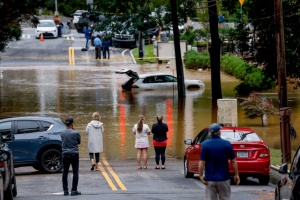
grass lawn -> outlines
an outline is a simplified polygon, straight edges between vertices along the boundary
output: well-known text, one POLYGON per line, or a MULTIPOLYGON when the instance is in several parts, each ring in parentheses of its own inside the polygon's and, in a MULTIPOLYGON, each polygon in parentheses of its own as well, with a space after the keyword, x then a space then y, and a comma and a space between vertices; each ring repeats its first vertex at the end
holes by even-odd
POLYGON ((142 64, 157 63, 157 58, 154 54, 153 49, 153 45, 151 44, 149 45, 145 45, 144 48, 144 57, 141 61, 139 58, 139 49, 137 48, 133 49, 132 52, 133 55, 137 63, 138 64, 142 64))
MULTIPOLYGON (((271 165, 273 165, 278 166, 282 164, 282 162, 281 149, 278 149, 270 148, 271 160, 271 165)), ((291 160, 292 160, 296 152, 297 151, 292 150, 291 155, 291 160)))

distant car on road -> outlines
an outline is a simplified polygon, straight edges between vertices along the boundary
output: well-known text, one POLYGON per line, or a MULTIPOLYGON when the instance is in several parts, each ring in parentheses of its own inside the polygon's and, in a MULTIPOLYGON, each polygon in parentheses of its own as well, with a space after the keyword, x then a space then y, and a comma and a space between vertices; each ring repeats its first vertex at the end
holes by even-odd
MULTIPOLYGON (((221 129, 221 138, 230 141, 232 145, 236 155, 236 160, 238 165, 238 169, 241 180, 244 180, 248 177, 258 178, 260 185, 268 185, 270 178, 269 171, 270 173, 270 150, 259 136, 253 130, 249 128, 235 127, 225 127, 221 129)), ((186 178, 194 177, 194 174, 198 174, 198 169, 202 144, 205 140, 209 139, 210 135, 208 128, 204 128, 195 138, 194 140, 188 139, 185 140, 184 143, 189 146, 186 150, 184 156, 184 174, 186 178)), ((234 170, 230 164, 230 173, 233 177, 234 170)))
POLYGON ((0 135, 0 200, 11 200, 14 198, 13 197, 17 196, 17 187, 15 174, 13 158, 13 155, 11 151, 8 147, 6 143, 11 141, 14 140, 14 136, 9 132, 0 130, 0 135))
POLYGON ((10 133, 14 135, 15 139, 7 144, 13 153, 14 157, 14 167, 31 166, 37 170, 48 173, 53 173, 58 172, 62 170, 62 147, 60 135, 66 128, 65 124, 58 118, 47 117, 33 116, 27 116, 23 117, 15 117, 0 119, 0 132, 10 133))
POLYGON ((275 199, 278 200, 282 200, 286 199, 293 200, 300 200, 300 147, 299 147, 295 155, 291 164, 290 170, 288 173, 288 166, 286 163, 282 164, 279 170, 279 173, 283 174, 287 174, 289 175, 284 177, 276 184, 275 195, 275 199))
POLYGON ((74 13, 71 15, 72 17, 71 21, 77 30, 79 20, 83 13, 88 13, 88 11, 86 10, 76 10, 75 13, 74 13))
MULTIPOLYGON (((124 83, 122 85, 122 89, 125 90, 157 90, 176 89, 177 87, 177 79, 175 76, 168 74, 164 73, 146 74, 138 75, 138 73, 128 69, 123 69, 115 71, 115 73, 120 74, 125 74, 130 77, 130 79, 124 83)), ((204 82, 200 80, 191 80, 185 79, 184 84, 185 82, 185 88, 188 89, 197 89, 204 88, 205 86, 204 82)))
POLYGON ((39 20, 39 24, 38 22, 35 32, 35 36, 37 40, 38 39, 42 36, 40 35, 43 34, 43 37, 46 38, 57 38, 58 36, 58 30, 56 25, 54 21, 55 20, 39 20))

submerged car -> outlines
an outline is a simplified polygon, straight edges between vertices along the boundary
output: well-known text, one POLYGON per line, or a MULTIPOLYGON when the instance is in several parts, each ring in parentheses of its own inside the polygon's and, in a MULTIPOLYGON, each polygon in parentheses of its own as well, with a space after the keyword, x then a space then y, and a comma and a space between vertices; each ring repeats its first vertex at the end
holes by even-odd
POLYGON ((27 116, 23 117, 12 117, 8 118, 0 119, 0 133, 4 132, 9 133, 13 135, 15 139, 7 144, 13 153, 14 157, 14 167, 31 166, 35 169, 43 172, 50 173, 54 173, 58 172, 62 170, 62 144, 60 135, 62 131, 66 130, 66 126, 61 120, 60 118, 56 118, 40 116, 27 116))
POLYGON ((43 34, 43 37, 46 38, 57 38, 58 36, 58 30, 56 25, 54 21, 55 20, 39 20, 39 24, 38 22, 35 32, 35 36, 37 40, 38 39, 42 36, 40 35, 43 34))
MULTIPOLYGON (((125 90, 129 91, 134 90, 159 90, 172 89, 176 89, 177 87, 177 78, 174 76, 169 74, 163 73, 148 74, 138 75, 138 73, 128 69, 120 69, 122 70, 115 71, 115 73, 120 74, 125 74, 127 75, 131 78, 123 84, 122 85, 122 89, 125 90)), ((185 88, 188 89, 197 89, 204 88, 205 86, 204 82, 199 80, 191 80, 185 79, 184 84, 185 82, 185 88)))
POLYGON ((290 170, 288 173, 288 165, 285 163, 280 166, 279 173, 284 174, 288 174, 288 176, 284 176, 276 185, 275 194, 275 199, 278 200, 288 199, 293 200, 300 200, 300 147, 299 147, 295 155, 291 164, 290 170))
MULTIPOLYGON (((234 151, 236 155, 236 159, 238 166, 239 175, 242 181, 249 177, 258 178, 260 185, 268 185, 270 178, 270 150, 263 141, 253 130, 249 128, 235 127, 223 127, 221 130, 221 138, 230 141, 233 147, 234 151)), ((202 144, 206 140, 210 138, 209 128, 205 128, 196 136, 195 140, 187 139, 183 142, 188 146, 185 152, 184 159, 184 174, 186 178, 190 178, 199 173, 198 169, 202 144)), ((233 178, 234 171, 231 165, 229 164, 230 174, 233 178)))

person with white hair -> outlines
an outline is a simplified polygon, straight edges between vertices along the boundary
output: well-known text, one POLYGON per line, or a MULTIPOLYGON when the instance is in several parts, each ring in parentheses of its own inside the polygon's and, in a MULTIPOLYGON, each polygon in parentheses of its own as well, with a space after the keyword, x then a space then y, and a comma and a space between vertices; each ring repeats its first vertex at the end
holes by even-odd
POLYGON ((92 115, 92 121, 88 123, 87 127, 86 128, 86 133, 88 136, 88 147, 89 155, 91 162, 91 171, 95 170, 99 171, 100 153, 103 152, 103 139, 102 135, 104 131, 104 126, 102 122, 100 122, 100 115, 98 112, 94 112, 92 115))

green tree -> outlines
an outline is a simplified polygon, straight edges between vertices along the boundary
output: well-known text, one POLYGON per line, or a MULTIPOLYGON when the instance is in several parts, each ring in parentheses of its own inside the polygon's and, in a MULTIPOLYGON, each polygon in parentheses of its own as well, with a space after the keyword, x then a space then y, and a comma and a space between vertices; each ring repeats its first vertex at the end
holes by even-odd
POLYGON ((37 13, 37 9, 41 6, 44 6, 44 2, 40 0, 32 1, 22 1, 22 3, 19 2, 21 1, 13 0, 2 0, 0 3, 0 25, 1 23, 0 30, 0 50, 1 52, 5 51, 5 49, 9 41, 13 40, 17 40, 21 38, 22 32, 20 23, 23 21, 30 21, 34 24, 38 23, 38 18, 34 15, 37 13))
MULTIPOLYGON (((276 49, 275 36, 275 32, 274 11, 274 0, 249 0, 244 3, 243 8, 244 15, 248 17, 255 30, 256 35, 255 40, 255 47, 257 52, 256 57, 257 62, 264 64, 264 71, 270 78, 277 78, 276 49)), ((299 15, 300 17, 300 0, 283 0, 283 14, 286 54, 286 70, 287 76, 300 78, 300 29, 298 28, 300 24, 299 15)), ((231 13, 238 13, 240 9, 239 1, 233 0, 229 0, 227 1, 222 1, 223 10, 224 9, 231 13)))
POLYGON ((245 100, 241 103, 240 104, 241 108, 245 111, 245 116, 250 119, 261 118, 262 126, 263 126, 266 124, 263 119, 264 116, 271 115, 277 115, 279 114, 278 110, 279 109, 274 107, 271 99, 267 99, 262 97, 261 93, 256 92, 252 92, 249 96, 248 98, 244 99, 245 100))

